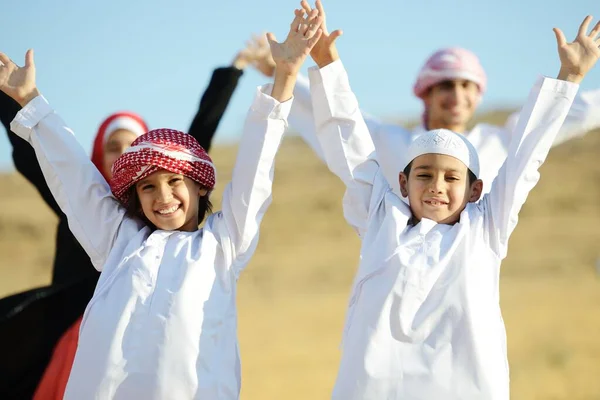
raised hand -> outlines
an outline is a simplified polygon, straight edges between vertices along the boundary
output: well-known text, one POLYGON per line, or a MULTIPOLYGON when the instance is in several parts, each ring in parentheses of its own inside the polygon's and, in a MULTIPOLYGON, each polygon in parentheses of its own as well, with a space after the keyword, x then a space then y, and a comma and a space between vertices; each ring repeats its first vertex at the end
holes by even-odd
POLYGON ((253 57, 251 65, 264 75, 268 77, 273 77, 276 65, 272 57, 270 47, 265 34, 261 35, 253 35, 252 41, 247 42, 246 50, 250 51, 253 57))
POLYGON ((277 43, 275 36, 271 33, 267 34, 272 56, 276 66, 276 74, 283 74, 296 76, 305 59, 308 55, 321 36, 322 30, 320 29, 323 19, 316 10, 311 11, 305 19, 303 10, 296 10, 294 19, 291 24, 290 30, 286 39, 283 43, 277 43))
POLYGON ((561 68, 558 79, 561 79, 579 83, 594 65, 600 57, 600 38, 596 37, 600 34, 600 23, 599 21, 588 35, 587 32, 589 25, 593 18, 592 16, 587 16, 580 26, 577 36, 573 42, 568 43, 563 32, 559 28, 554 28, 558 46, 558 51, 561 63, 561 68))
POLYGON ((23 107, 32 99, 39 95, 35 82, 35 68, 33 50, 28 50, 26 54, 24 67, 18 67, 5 53, 0 53, 0 90, 1 90, 16 101, 23 107))
MULTIPOLYGON (((330 33, 327 31, 325 12, 321 0, 316 0, 315 6, 323 20, 321 27, 323 32, 320 39, 313 48, 310 54, 317 65, 321 68, 339 59, 339 56, 335 44, 335 40, 343 34, 342 30, 336 30, 330 33)), ((309 4, 306 0, 302 0, 301 5, 305 12, 311 12, 311 8, 309 4)))
POLYGON ((272 33, 267 34, 272 56, 276 66, 274 75, 275 77, 271 96, 275 99, 281 102, 289 100, 292 96, 298 72, 304 61, 321 36, 322 32, 320 28, 323 20, 316 9, 311 12, 304 18, 304 10, 295 10, 295 17, 291 24, 289 33, 286 39, 283 43, 278 43, 272 33))

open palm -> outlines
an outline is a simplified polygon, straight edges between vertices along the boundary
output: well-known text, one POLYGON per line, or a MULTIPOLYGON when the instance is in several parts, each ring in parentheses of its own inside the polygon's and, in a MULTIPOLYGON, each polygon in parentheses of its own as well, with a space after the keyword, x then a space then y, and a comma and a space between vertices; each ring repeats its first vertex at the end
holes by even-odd
POLYGON ((37 92, 35 82, 35 68, 32 50, 27 50, 26 57, 25 66, 19 68, 5 53, 0 53, 0 61, 3 65, 0 65, 0 89, 9 96, 22 105, 26 104, 29 100, 34 97, 37 92))
POLYGON ((296 10, 294 19, 292 22, 289 33, 286 39, 283 43, 278 43, 272 33, 267 34, 273 60, 279 73, 285 73, 291 75, 297 73, 305 59, 309 54, 311 50, 318 41, 322 32, 320 28, 323 19, 319 15, 318 11, 314 10, 304 18, 304 12, 296 10))
POLYGON ((556 35, 559 55, 561 63, 561 69, 573 75, 584 76, 594 65, 600 57, 600 38, 596 38, 600 32, 600 23, 599 21, 588 35, 587 33, 592 17, 588 15, 580 26, 577 36, 573 42, 568 43, 562 31, 557 28, 553 29, 556 35))
MULTIPOLYGON (((323 18, 323 22, 321 28, 323 32, 320 39, 312 49, 310 55, 318 66, 322 67, 330 63, 339 57, 335 45, 335 40, 344 33, 340 30, 336 30, 330 33, 327 29, 325 12, 321 1, 317 0, 314 7, 319 11, 319 15, 323 18)), ((302 0, 301 5, 306 13, 310 12, 313 10, 306 0, 302 0)))

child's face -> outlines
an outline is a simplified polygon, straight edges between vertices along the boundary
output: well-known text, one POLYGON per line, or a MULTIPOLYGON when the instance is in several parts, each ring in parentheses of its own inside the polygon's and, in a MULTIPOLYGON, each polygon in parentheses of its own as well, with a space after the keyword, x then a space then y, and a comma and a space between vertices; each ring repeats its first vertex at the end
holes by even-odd
POLYGON ((103 148, 103 171, 105 176, 110 180, 112 177, 112 167, 115 161, 124 153, 126 149, 130 147, 137 137, 133 132, 124 129, 120 129, 110 134, 110 135, 103 148))
POLYGON ((463 131, 473 115, 478 104, 479 94, 479 89, 476 83, 462 79, 456 79, 452 80, 447 80, 433 86, 424 98, 425 104, 428 110, 428 129, 436 129, 441 128, 450 129, 456 131, 463 131))
POLYGON ((467 203, 477 201, 480 197, 483 186, 479 179, 469 185, 468 170, 464 163, 454 157, 438 154, 425 154, 413 159, 411 170, 408 178, 404 173, 400 173, 400 183, 402 195, 409 198, 410 206, 414 217, 419 221, 424 217, 438 223, 453 224, 457 222, 467 203))
POLYGON ((194 231, 198 229, 198 211, 199 197, 207 194, 207 190, 202 188, 198 183, 182 175, 163 170, 159 170, 137 183, 135 189, 143 212, 147 219, 159 229, 164 230, 194 231))

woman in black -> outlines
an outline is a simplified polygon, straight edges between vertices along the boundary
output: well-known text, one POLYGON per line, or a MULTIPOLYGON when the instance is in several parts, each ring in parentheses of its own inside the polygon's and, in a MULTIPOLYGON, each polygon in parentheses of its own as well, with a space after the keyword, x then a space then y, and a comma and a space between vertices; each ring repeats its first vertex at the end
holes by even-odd
MULTIPOLYGON (((13 149, 12 157, 17 170, 36 187, 44 200, 59 218, 56 239, 56 248, 51 285, 10 296, 0 300, 0 399, 28 399, 32 398, 59 339, 82 314, 93 293, 99 274, 93 267, 87 255, 70 232, 65 215, 61 212, 50 192, 37 161, 32 147, 10 131, 10 123, 20 109, 19 105, 0 91, 0 119, 6 130, 13 149)), ((201 99, 199 108, 188 131, 208 151, 217 128, 246 65, 252 61, 252 49, 246 49, 239 53, 231 66, 214 70, 209 84, 201 99)))

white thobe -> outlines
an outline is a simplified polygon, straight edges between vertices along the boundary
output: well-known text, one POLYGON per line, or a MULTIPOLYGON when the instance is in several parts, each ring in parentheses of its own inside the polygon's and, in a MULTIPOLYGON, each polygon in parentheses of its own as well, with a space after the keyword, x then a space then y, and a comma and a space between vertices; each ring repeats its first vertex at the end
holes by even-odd
POLYGON ((89 255, 93 264, 101 273, 94 295, 84 313, 77 351, 64 399, 145 399, 238 399, 240 390, 240 367, 237 334, 236 287, 238 277, 257 247, 260 222, 271 200, 274 158, 286 126, 291 100, 281 104, 266 94, 272 92, 269 85, 259 90, 247 116, 232 179, 224 191, 221 211, 209 216, 203 229, 193 232, 152 230, 139 221, 126 215, 125 210, 113 196, 107 183, 80 146, 70 130, 42 97, 37 97, 21 110, 11 125, 12 130, 33 146, 48 185, 69 222, 70 229, 89 255))
MULTIPOLYGON (((399 175, 409 160, 405 160, 404 156, 409 145, 419 134, 426 130, 421 124, 410 131, 396 124, 383 123, 376 118, 363 112, 363 116, 368 127, 377 153, 377 157, 383 173, 396 194, 400 195, 399 184, 399 175)), ((479 176, 484 182, 484 193, 489 192, 493 180, 506 157, 513 131, 518 119, 519 111, 511 115, 503 127, 480 123, 464 134, 477 150, 480 158, 481 171, 479 176)), ((574 138, 579 137, 592 130, 600 127, 600 88, 596 90, 581 92, 575 99, 565 121, 561 127, 553 144, 555 146, 574 138)), ((314 123, 313 109, 308 80, 305 76, 299 76, 294 91, 295 100, 288 119, 290 127, 299 133, 304 140, 323 161, 324 157, 317 139, 314 123)))
POLYGON ((578 85, 542 77, 531 92, 514 132, 506 160, 494 181, 491 191, 477 203, 469 203, 461 214, 459 222, 453 225, 438 224, 425 218, 415 225, 409 225, 411 214, 409 207, 391 191, 375 155, 374 146, 341 62, 337 61, 319 70, 310 69, 311 88, 318 139, 328 166, 345 183, 344 210, 347 219, 360 234, 362 241, 360 264, 353 285, 345 326, 340 367, 333 393, 334 400, 354 400, 509 399, 509 377, 504 326, 499 305, 499 274, 501 261, 506 255, 508 239, 517 223, 518 213, 528 194, 539 179, 538 169, 544 160, 577 92, 578 85))

